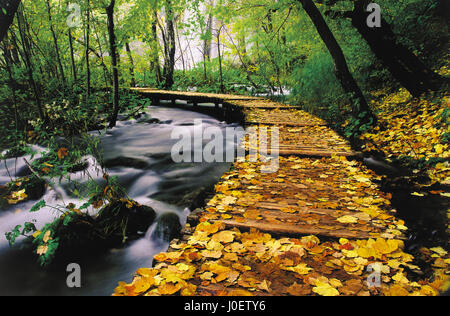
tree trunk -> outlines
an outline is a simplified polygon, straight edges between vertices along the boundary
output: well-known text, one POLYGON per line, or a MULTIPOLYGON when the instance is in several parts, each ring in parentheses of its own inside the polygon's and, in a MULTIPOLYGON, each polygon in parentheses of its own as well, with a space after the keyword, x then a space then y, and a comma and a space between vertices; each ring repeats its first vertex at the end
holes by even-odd
POLYGON ((423 64, 416 55, 415 55, 404 46, 399 44, 393 31, 390 25, 383 19, 381 27, 370 28, 367 24, 367 19, 370 13, 366 11, 367 7, 371 0, 362 0, 355 3, 354 10, 352 13, 352 24, 366 41, 376 56, 381 60, 391 73, 412 95, 417 97, 430 90, 438 90, 445 81, 444 79, 423 64))
POLYGON ((134 68, 134 61, 132 55, 132 54, 128 41, 125 43, 126 49, 130 63, 130 67, 129 69, 131 77, 131 87, 136 87, 135 73, 134 68))
POLYGON ((208 18, 206 28, 205 37, 203 45, 204 59, 205 59, 209 61, 211 60, 211 50, 212 42, 211 37, 212 39, 212 33, 213 17, 211 13, 208 16, 208 18))
POLYGON ((182 62, 183 70, 183 74, 187 73, 186 72, 186 65, 184 53, 183 47, 182 47, 180 38, 178 30, 178 25, 176 28, 176 36, 178 43, 180 54, 180 55, 182 62))
POLYGON ((12 58, 12 62, 16 65, 21 66, 21 62, 20 55, 18 48, 18 45, 16 35, 13 33, 11 33, 11 38, 13 47, 11 51, 12 58))
POLYGON ((29 40, 27 36, 26 28, 27 28, 23 12, 23 6, 20 6, 17 12, 18 14, 18 27, 22 42, 24 62, 26 66, 27 73, 29 82, 33 90, 36 106, 40 117, 43 121, 45 118, 44 112, 42 108, 41 98, 37 84, 33 77, 33 65, 31 59, 31 46, 29 40))
POLYGON ((5 44, 3 47, 5 61, 9 79, 8 85, 11 91, 12 95, 12 100, 14 111, 15 123, 15 127, 16 131, 18 130, 19 126, 19 116, 17 106, 16 88, 15 87, 16 83, 14 79, 11 67, 12 63, 13 65, 12 58, 9 46, 9 42, 6 35, 4 38, 5 44))
MULTIPOLYGON (((91 52, 92 52, 96 55, 99 60, 100 58, 100 63, 102 67, 104 76, 105 84, 107 86, 113 86, 113 82, 111 76, 111 75, 105 63, 104 58, 105 55, 102 46, 98 30, 94 23, 94 29, 95 39, 96 39, 100 55, 95 50, 91 48, 91 52)), ((105 42, 107 42, 107 40, 105 37, 105 42)))
POLYGON ((69 44, 71 59, 72 74, 74 82, 78 81, 77 80, 77 74, 75 62, 73 44, 73 39, 70 28, 69 29, 68 35, 69 39, 69 44))
POLYGON ((66 87, 66 80, 64 70, 61 59, 58 42, 53 23, 52 18, 50 0, 47 0, 46 2, 48 15, 48 19, 50 27, 50 29, 53 39, 58 66, 62 81, 64 87, 66 87))
POLYGON ((154 9, 153 15, 152 28, 152 56, 150 64, 151 68, 151 70, 155 72, 156 82, 158 86, 161 84, 162 80, 161 70, 160 66, 159 57, 159 49, 157 28, 158 18, 158 14, 157 9, 154 9))
POLYGON ((335 74, 341 85, 346 93, 352 96, 353 101, 353 113, 354 117, 358 117, 362 114, 365 114, 362 122, 369 122, 371 118, 375 119, 375 118, 360 88, 349 70, 345 57, 341 48, 320 12, 312 0, 298 0, 302 5, 305 11, 312 21, 319 34, 329 51, 334 61, 335 74))
POLYGON ((116 48, 116 39, 114 31, 114 12, 115 0, 111 0, 110 5, 106 9, 108 25, 108 30, 110 46, 110 53, 112 66, 113 80, 113 113, 110 118, 110 122, 109 127, 112 128, 116 126, 116 124, 120 108, 119 101, 119 85, 118 68, 116 48))
POLYGON ((91 89, 91 78, 89 54, 90 50, 90 0, 87 0, 86 24, 85 39, 85 46, 86 50, 85 51, 86 73, 86 103, 88 103, 90 99, 91 89))
POLYGON ((21 1, 19 0, 0 0, 0 43, 6 35, 10 25, 11 25, 14 19, 15 14, 18 8, 21 1))
POLYGON ((217 46, 219 62, 219 66, 220 82, 220 92, 224 94, 225 90, 223 78, 222 59, 220 44, 220 41, 221 31, 223 27, 223 24, 222 24, 217 33, 217 46))
POLYGON ((170 90, 174 83, 175 53, 176 55, 176 42, 174 24, 174 14, 172 6, 171 0, 166 0, 166 18, 167 36, 165 52, 166 52, 164 68, 163 74, 164 78, 164 89, 170 90))

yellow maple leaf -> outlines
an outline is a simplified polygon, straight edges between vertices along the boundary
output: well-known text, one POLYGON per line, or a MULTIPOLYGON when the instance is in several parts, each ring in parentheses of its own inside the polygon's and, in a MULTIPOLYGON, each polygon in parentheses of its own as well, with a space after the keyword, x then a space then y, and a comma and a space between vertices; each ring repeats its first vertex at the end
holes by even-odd
POLYGON ((150 278, 135 278, 137 279, 133 282, 134 290, 135 294, 140 294, 147 291, 148 290, 155 284, 155 281, 153 277, 148 277, 150 278))
POLYGON ((283 270, 291 271, 296 273, 300 275, 305 275, 309 274, 309 273, 312 269, 307 266, 307 264, 299 264, 299 265, 292 267, 282 267, 283 270))
POLYGON ((181 294, 183 296, 194 296, 196 292, 197 288, 197 286, 193 284, 188 284, 182 289, 181 294))
POLYGON ((200 223, 196 228, 196 231, 205 232, 211 234, 218 232, 221 226, 221 223, 217 222, 216 222, 213 224, 212 224, 208 222, 202 222, 204 223, 200 223))
POLYGON ((320 295, 321 296, 339 296, 340 294, 338 290, 330 285, 329 283, 323 282, 319 280, 317 280, 315 284, 316 286, 311 290, 315 293, 320 295))
POLYGON ((217 242, 224 243, 230 243, 234 241, 234 237, 235 233, 230 231, 222 231, 212 236, 212 240, 219 241, 217 242))
POLYGON ((158 287, 158 290, 159 294, 164 295, 172 295, 181 290, 184 287, 179 283, 176 284, 164 282, 163 284, 158 287))

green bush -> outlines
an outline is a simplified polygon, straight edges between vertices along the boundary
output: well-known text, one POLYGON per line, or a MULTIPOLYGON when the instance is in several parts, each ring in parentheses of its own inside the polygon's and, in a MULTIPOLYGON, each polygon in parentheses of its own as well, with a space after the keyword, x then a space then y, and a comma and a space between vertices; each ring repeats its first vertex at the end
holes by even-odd
MULTIPOLYGON (((304 104, 304 109, 316 114, 320 113, 322 108, 326 108, 335 107, 339 104, 343 103, 346 99, 345 94, 340 85, 334 73, 334 67, 332 59, 328 52, 322 51, 308 58, 304 67, 296 67, 291 79, 293 88, 292 95, 293 103, 304 104)), ((336 112, 336 108, 329 110, 336 112)))

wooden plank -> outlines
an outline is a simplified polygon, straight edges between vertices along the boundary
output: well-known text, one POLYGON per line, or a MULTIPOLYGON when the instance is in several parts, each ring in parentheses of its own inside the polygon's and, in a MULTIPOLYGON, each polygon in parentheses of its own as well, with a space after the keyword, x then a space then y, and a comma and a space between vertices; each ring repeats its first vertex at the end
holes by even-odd
POLYGON ((314 151, 298 149, 286 150, 285 151, 284 149, 279 151, 279 155, 282 156, 290 156, 311 157, 315 157, 320 158, 327 157, 340 156, 350 158, 363 158, 363 154, 359 152, 348 152, 326 151, 314 151))
POLYGON ((266 121, 262 120, 260 121, 245 121, 246 125, 281 125, 293 127, 308 127, 323 126, 327 126, 327 124, 325 123, 316 123, 296 122, 288 122, 270 121, 266 121))
POLYGON ((316 227, 312 227, 296 225, 276 224, 253 220, 248 220, 242 223, 231 220, 221 220, 229 229, 236 228, 241 230, 248 231, 251 229, 256 229, 260 231, 268 233, 274 236, 284 236, 297 237, 309 235, 313 235, 330 237, 356 239, 367 239, 373 237, 375 237, 366 232, 358 231, 352 231, 344 229, 333 230, 329 230, 316 227))
POLYGON ((264 100, 260 97, 246 96, 219 94, 205 93, 191 92, 169 91, 152 89, 146 88, 132 88, 131 90, 146 96, 150 96, 161 97, 162 100, 165 97, 171 98, 172 97, 176 97, 180 99, 193 99, 216 100, 237 100, 235 101, 244 100, 242 101, 251 100, 264 100))

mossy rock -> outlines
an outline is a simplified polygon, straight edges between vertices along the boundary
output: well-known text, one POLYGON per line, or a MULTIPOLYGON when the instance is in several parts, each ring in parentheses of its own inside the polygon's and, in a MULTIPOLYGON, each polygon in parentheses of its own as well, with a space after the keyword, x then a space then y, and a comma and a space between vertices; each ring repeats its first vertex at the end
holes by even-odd
POLYGON ((71 214, 72 218, 65 224, 62 218, 59 222, 56 235, 59 239, 60 246, 57 253, 86 253, 86 251, 96 252, 117 247, 121 247, 128 241, 135 240, 141 237, 153 223, 156 218, 156 213, 151 207, 139 205, 131 201, 115 201, 106 206, 100 211, 98 216, 94 217, 87 214, 71 214))
POLYGON ((46 191, 47 186, 45 181, 39 178, 33 176, 19 179, 4 186, 0 188, 0 210, 7 208, 10 204, 8 202, 8 196, 17 191, 25 190, 27 197, 19 203, 31 200, 37 200, 43 197, 46 191))
POLYGON ((43 180, 36 177, 32 177, 29 182, 24 182, 23 187, 26 191, 29 200, 37 200, 43 197, 46 191, 46 182, 43 180))
POLYGON ((124 232, 127 237, 132 237, 146 232, 156 219, 156 212, 151 207, 140 205, 134 202, 121 200, 121 201, 112 202, 101 210, 96 220, 97 225, 104 231, 104 235, 107 237, 114 235, 119 235, 124 236, 124 232))
POLYGON ((8 208, 9 205, 6 199, 0 196, 0 211, 5 210, 7 208, 8 208))
POLYGON ((153 238, 161 239, 165 241, 170 241, 179 236, 182 229, 180 222, 179 216, 174 213, 167 213, 162 215, 159 219, 155 230, 152 235, 153 238))

